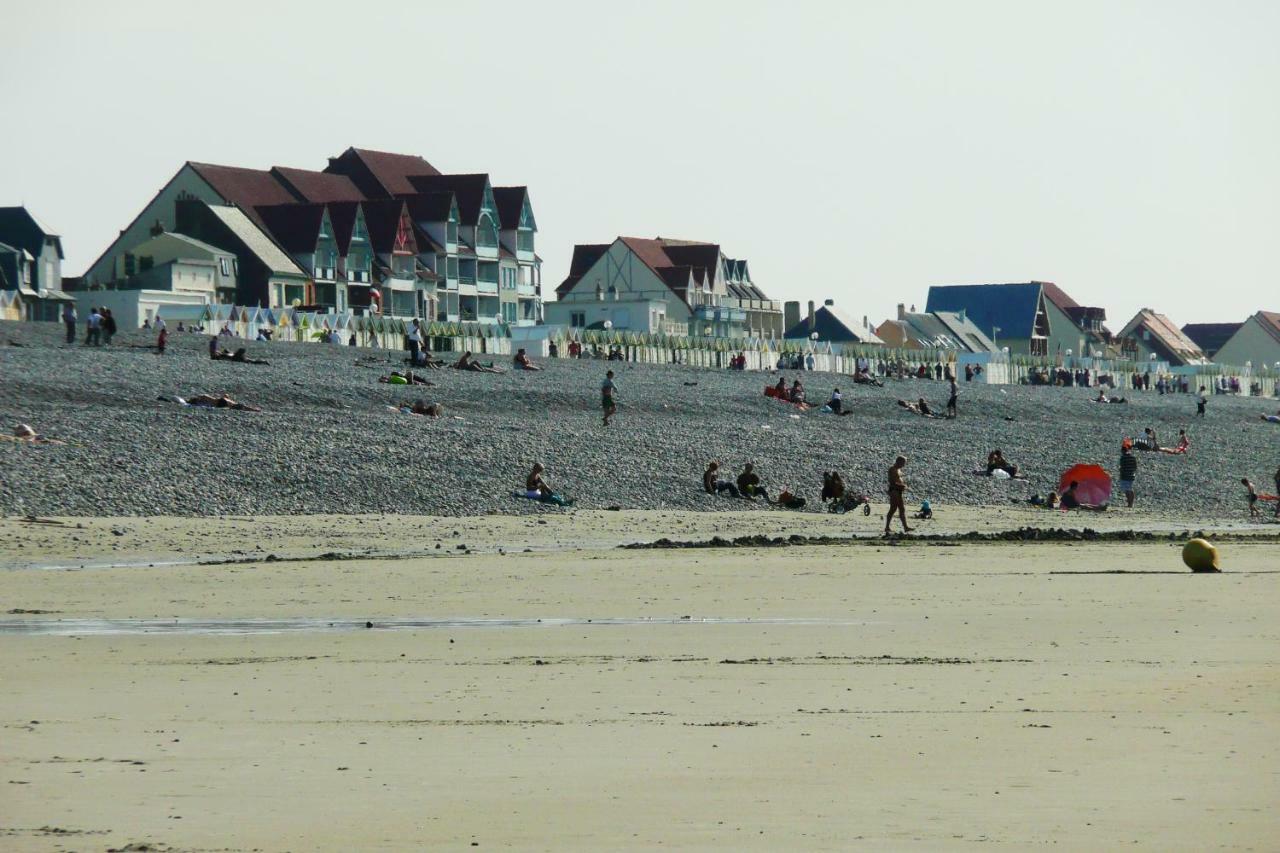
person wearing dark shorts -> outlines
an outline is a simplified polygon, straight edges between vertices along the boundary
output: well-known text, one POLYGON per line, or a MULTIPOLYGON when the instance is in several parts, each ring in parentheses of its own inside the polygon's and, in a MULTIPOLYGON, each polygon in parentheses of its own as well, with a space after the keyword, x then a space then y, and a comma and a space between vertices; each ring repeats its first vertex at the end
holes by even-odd
POLYGON ((616 386, 614 382, 614 372, 610 370, 606 373, 606 378, 601 387, 603 416, 603 425, 607 427, 612 416, 616 413, 617 409, 615 396, 616 394, 616 386))
POLYGON ((946 406, 946 417, 954 419, 957 415, 957 403, 958 387, 954 378, 952 378, 949 383, 950 394, 946 406))
POLYGON ((1135 500, 1134 482, 1136 477, 1137 465, 1137 458, 1133 453, 1130 444, 1126 441, 1122 446, 1122 453, 1119 464, 1119 475, 1118 487, 1125 497, 1127 507, 1133 507, 1135 500))
POLYGON ((1197 415, 1201 417, 1205 416, 1207 400, 1204 386, 1200 386, 1197 398, 1197 415))

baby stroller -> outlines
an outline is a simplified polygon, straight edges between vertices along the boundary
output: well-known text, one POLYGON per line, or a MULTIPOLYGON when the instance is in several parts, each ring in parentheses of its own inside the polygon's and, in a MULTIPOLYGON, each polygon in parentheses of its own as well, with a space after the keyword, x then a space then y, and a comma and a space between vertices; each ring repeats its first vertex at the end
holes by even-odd
POLYGON ((846 493, 842 496, 832 500, 828 506, 829 512, 843 514, 856 509, 860 504, 863 508, 863 514, 869 516, 871 512, 871 506, 868 496, 850 493, 846 493))

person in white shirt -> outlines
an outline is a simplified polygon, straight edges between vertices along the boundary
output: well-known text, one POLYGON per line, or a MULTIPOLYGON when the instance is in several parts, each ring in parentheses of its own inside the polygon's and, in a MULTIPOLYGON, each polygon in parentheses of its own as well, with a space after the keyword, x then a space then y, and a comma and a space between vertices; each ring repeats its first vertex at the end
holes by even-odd
POLYGON ((101 345, 101 329, 103 318, 97 308, 92 308, 90 314, 87 319, 87 332, 85 345, 101 345))
POLYGON ((418 318, 414 318, 406 334, 407 339, 410 363, 416 365, 419 363, 419 354, 423 339, 422 332, 418 318))

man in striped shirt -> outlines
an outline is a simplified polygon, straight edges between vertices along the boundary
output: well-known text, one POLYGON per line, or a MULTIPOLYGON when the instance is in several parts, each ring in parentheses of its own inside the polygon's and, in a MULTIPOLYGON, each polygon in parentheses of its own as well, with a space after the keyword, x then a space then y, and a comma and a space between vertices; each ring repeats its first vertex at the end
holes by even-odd
POLYGON ((1126 440, 1122 445, 1122 453, 1119 464, 1119 480, 1118 485, 1126 500, 1126 505, 1131 508, 1134 504, 1135 500, 1134 484, 1137 468, 1137 459, 1134 455, 1130 443, 1126 440))

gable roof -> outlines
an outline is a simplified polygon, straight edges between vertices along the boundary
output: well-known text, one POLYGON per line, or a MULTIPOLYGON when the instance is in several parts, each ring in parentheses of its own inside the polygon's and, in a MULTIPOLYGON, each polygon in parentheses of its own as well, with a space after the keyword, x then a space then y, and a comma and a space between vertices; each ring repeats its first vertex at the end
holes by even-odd
POLYGON ((1024 283, 934 286, 929 289, 925 313, 942 311, 962 312, 984 333, 991 334, 994 327, 1000 328, 999 338, 1031 339, 1035 325, 1035 319, 1044 285, 1039 282, 1024 283))
POLYGON ((1031 282, 1034 284, 1041 284, 1045 298, 1065 313, 1070 313, 1069 309, 1082 307, 1077 302, 1068 295, 1058 286, 1054 283, 1050 282, 1031 282))
POLYGON ((166 231, 139 244, 133 251, 134 253, 151 241, 163 237, 172 238, 198 249, 214 254, 225 255, 234 254, 228 250, 213 245, 183 233, 166 231))
POLYGON ((825 304, 814 310, 814 328, 809 327, 808 317, 804 317, 784 333, 784 338, 799 339, 808 339, 813 332, 818 332, 818 340, 842 343, 856 343, 883 344, 884 342, 869 326, 852 320, 832 305, 825 304))
POLYGON ((15 247, 24 249, 36 257, 43 252, 45 238, 53 238, 59 259, 65 259, 60 237, 37 220, 24 206, 15 207, 0 207, 0 238, 15 247))
POLYGON ((257 208, 261 206, 280 205, 297 202, 296 197, 268 171, 188 161, 188 165, 226 201, 241 207, 251 219, 258 219, 257 208))
POLYGON ((278 244, 292 255, 309 254, 315 251, 325 209, 325 205, 294 203, 259 207, 256 211, 267 231, 278 244))
MULTIPOLYGON (((375 252, 382 254, 389 254, 393 251, 401 217, 405 209, 405 203, 402 199, 369 201, 364 204, 365 218, 371 244, 375 252)), ((410 239, 415 239, 411 232, 410 239)), ((416 247, 411 247, 416 254, 416 247)))
POLYGON ((408 180, 411 185, 408 192, 437 192, 444 190, 453 192, 456 198, 462 224, 470 226, 477 224, 484 197, 484 191, 489 182, 488 175, 483 173, 443 175, 438 173, 430 175, 411 176, 408 180))
POLYGON ((557 296, 561 296, 571 291, 585 273, 608 251, 612 244, 579 244, 574 247, 569 274, 566 278, 556 289, 557 296))
POLYGON ((210 205, 199 202, 210 214, 216 218, 250 251, 273 273, 295 275, 305 275, 304 271, 254 222, 238 207, 219 205, 210 205))
POLYGON ((417 222, 446 222, 454 202, 454 192, 447 190, 434 191, 401 196, 408 206, 411 217, 417 222))
POLYGON ((527 187, 521 186, 517 187, 492 187, 494 199, 502 229, 513 230, 518 227, 527 194, 527 187))
POLYGON ((1134 337, 1139 330, 1144 330, 1150 334, 1143 339, 1147 346, 1172 363, 1181 364, 1207 361, 1203 352, 1197 344, 1180 330, 1166 317, 1150 309, 1144 308, 1139 311, 1120 333, 1120 337, 1134 337))
POLYGON ((341 202, 355 202, 364 200, 365 196, 347 176, 338 174, 286 167, 273 167, 270 171, 271 176, 293 193, 299 201, 314 203, 341 202))
POLYGON ((341 257, 345 257, 348 253, 360 204, 356 202, 332 202, 327 205, 338 253, 341 257))
POLYGON ((1205 323, 1187 324, 1182 327, 1181 331, 1204 351, 1207 355, 1213 355, 1243 326, 1243 322, 1237 323, 1205 323))
POLYGON ((408 155, 350 147, 336 158, 330 158, 326 173, 347 175, 369 198, 386 197, 415 192, 415 188, 410 182, 410 177, 418 175, 438 175, 439 171, 421 156, 408 155))
POLYGON ((1251 319, 1255 320, 1280 343, 1280 313, 1259 310, 1251 319))

